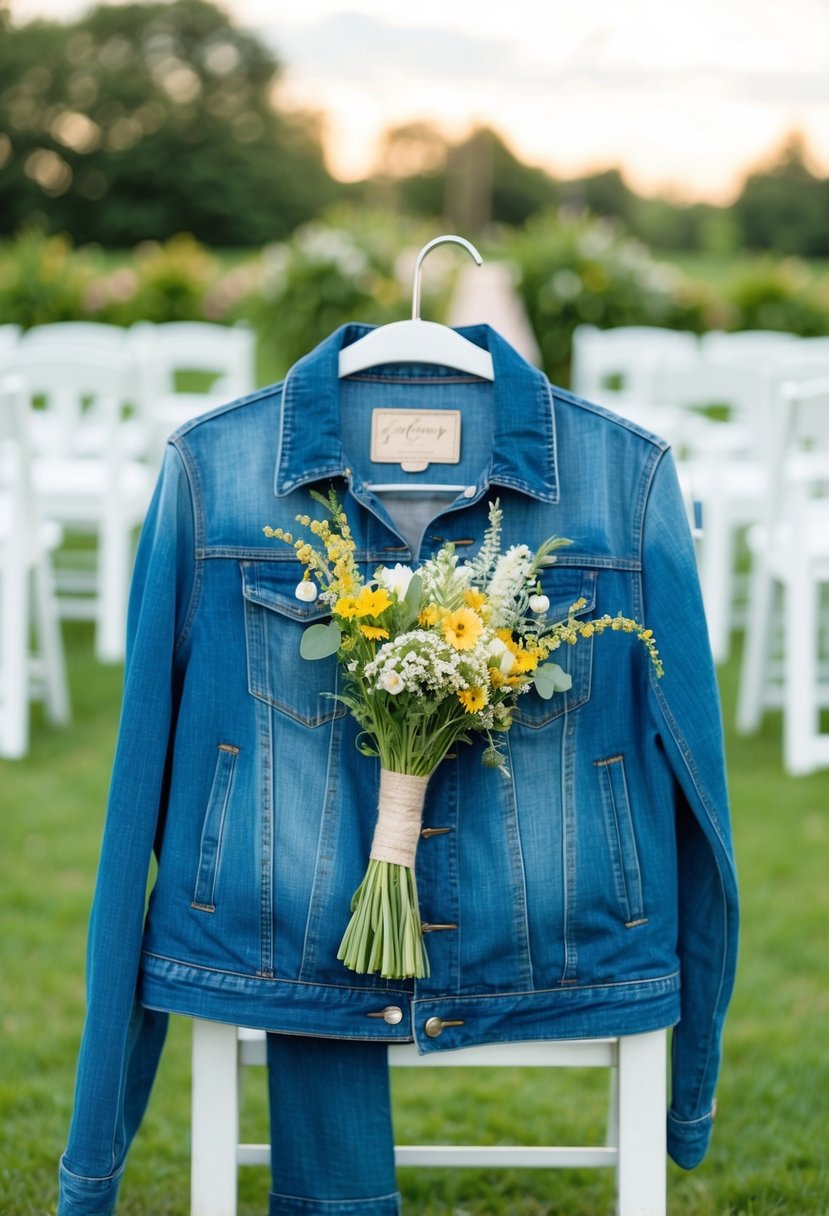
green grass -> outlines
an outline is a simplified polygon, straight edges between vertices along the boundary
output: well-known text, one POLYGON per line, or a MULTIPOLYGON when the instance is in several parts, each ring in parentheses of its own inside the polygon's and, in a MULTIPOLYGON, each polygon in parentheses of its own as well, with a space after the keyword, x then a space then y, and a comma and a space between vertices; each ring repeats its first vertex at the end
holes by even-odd
MULTIPOLYGON (((825 1216, 829 1211, 829 1033, 829 773, 792 781, 781 772, 779 718, 769 715, 761 733, 748 741, 729 736, 731 786, 744 922, 738 984, 727 1026, 717 1125, 709 1157, 693 1174, 669 1169, 670 1216, 825 1216)), ((75 721, 60 732, 36 719, 30 756, 20 763, 0 762, 0 1073, 0 1212, 5 1216, 42 1216, 55 1210, 55 1173, 70 1115, 74 1067, 83 1014, 83 959, 86 922, 117 721, 121 672, 94 663, 88 628, 74 625, 68 634, 75 721)), ((601 1141, 607 1082, 598 1072, 497 1073, 465 1069, 437 1073, 401 1070, 394 1079, 397 1137, 401 1141, 565 1142, 573 1136, 601 1141)), ((612 1179, 607 1171, 405 1170, 399 1172, 405 1207, 410 1216, 609 1216, 613 1208, 612 1179)), ((189 1168, 189 1038, 186 1020, 175 1019, 149 1111, 131 1155, 122 1192, 121 1216, 187 1216, 189 1168)), ((267 1137, 263 1074, 257 1069, 247 1083, 243 1134, 256 1139, 267 1137)), ((267 1205, 267 1171, 250 1167, 241 1172, 239 1216, 261 1216, 267 1205)), ((726 722, 732 721, 737 658, 721 672, 726 722)))

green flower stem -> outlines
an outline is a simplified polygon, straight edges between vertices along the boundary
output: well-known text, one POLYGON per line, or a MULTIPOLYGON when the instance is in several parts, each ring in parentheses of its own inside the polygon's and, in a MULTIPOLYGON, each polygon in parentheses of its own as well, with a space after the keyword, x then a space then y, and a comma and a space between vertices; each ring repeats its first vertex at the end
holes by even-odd
POLYGON ((406 866, 370 859, 364 879, 351 900, 352 915, 341 942, 337 956, 349 969, 364 974, 378 974, 387 979, 422 978, 429 976, 429 964, 423 941, 415 877, 413 870, 406 866))

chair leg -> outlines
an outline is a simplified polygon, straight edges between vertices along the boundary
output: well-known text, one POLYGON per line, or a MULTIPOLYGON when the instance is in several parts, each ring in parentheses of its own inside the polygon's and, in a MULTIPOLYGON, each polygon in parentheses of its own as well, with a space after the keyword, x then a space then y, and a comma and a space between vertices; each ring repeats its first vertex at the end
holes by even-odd
POLYGON ((735 556, 735 527, 727 498, 716 488, 704 502, 703 531, 700 547, 700 577, 711 648, 715 663, 719 664, 726 660, 729 652, 732 623, 734 586, 733 575, 735 556))
POLYGON ((752 734, 759 728, 766 696, 771 647, 775 583, 760 557, 755 555, 753 568, 750 576, 743 649, 741 664, 737 705, 736 726, 738 733, 745 735, 752 734))
POLYGON ((98 532, 95 646, 96 658, 103 663, 116 663, 123 660, 125 649, 126 623, 132 539, 131 530, 125 526, 118 511, 112 517, 102 519, 98 532))
POLYGON ((792 775, 806 775, 817 767, 814 743, 818 735, 817 670, 818 635, 817 590, 804 565, 801 577, 792 579, 784 587, 784 610, 785 632, 783 749, 785 770, 792 775))
POLYGON ((0 757, 11 759, 23 758, 28 750, 30 709, 29 642, 29 578, 25 570, 9 561, 0 572, 0 757))
POLYGON ((619 1127, 616 1216, 666 1216, 666 1135, 665 1102, 667 1075, 665 1032, 661 1030, 641 1035, 625 1036, 619 1039, 618 1092, 618 1115, 619 1127))
POLYGON ((191 1199, 190 1216, 237 1216, 237 1144, 239 1137, 238 1063, 237 1026, 193 1019, 191 1142, 191 1199))
POLYGON ((66 725, 70 720, 71 714, 61 624, 53 584, 51 568, 45 556, 35 567, 33 574, 34 585, 33 590, 37 642, 42 657, 44 706, 49 721, 57 725, 66 725))

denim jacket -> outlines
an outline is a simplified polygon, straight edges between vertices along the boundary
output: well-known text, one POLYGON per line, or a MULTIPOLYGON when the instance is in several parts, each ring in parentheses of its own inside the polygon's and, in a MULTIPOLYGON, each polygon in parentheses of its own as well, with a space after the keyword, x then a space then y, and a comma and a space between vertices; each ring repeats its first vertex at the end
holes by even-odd
POLYGON ((351 323, 293 366, 285 380, 185 425, 171 439, 138 550, 131 603, 122 715, 89 937, 88 1004, 69 1143, 61 1164, 61 1216, 111 1211, 127 1149, 146 1104, 170 1011, 294 1034, 415 1042, 423 1053, 490 1041, 609 1036, 673 1026, 669 1151, 688 1169, 702 1160, 710 1137, 723 1022, 736 968, 737 906, 719 704, 688 526, 671 454, 662 440, 555 387, 486 325, 461 331, 493 356, 494 382, 427 365, 396 365, 338 380, 338 351, 368 328, 351 323), (298 654, 302 629, 328 611, 293 594, 302 572, 291 547, 263 536, 264 524, 296 531, 295 515, 310 510, 309 487, 339 490, 367 577, 380 565, 421 560, 452 539, 462 558, 478 550, 492 498, 504 508, 504 542, 536 546, 553 533, 572 540, 541 577, 554 614, 583 598, 585 616, 624 613, 652 628, 665 665, 660 681, 637 639, 617 633, 585 639, 556 656, 572 675, 572 688, 546 701, 528 692, 505 739, 510 777, 481 765, 481 744, 459 745, 430 780, 416 867, 432 975, 416 982, 353 974, 336 957, 350 902, 366 865, 376 811, 378 765, 355 747, 357 727, 341 703, 323 694, 337 688, 336 659, 307 662, 298 654), (374 408, 460 411, 461 441, 458 463, 430 465, 427 481, 465 485, 437 504, 415 553, 372 485, 424 478, 369 458, 374 408), (145 913, 145 892, 154 851, 158 871, 145 913))

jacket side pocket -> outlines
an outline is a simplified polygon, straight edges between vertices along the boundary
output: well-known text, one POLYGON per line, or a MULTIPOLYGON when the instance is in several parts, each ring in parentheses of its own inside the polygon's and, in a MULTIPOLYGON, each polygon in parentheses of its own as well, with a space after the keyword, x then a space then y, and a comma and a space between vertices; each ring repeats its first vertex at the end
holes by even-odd
POLYGON ((616 891, 623 913, 626 927, 630 928, 646 923, 641 874, 623 757, 619 755, 594 762, 600 777, 606 832, 616 891))
POLYGON ((212 785, 204 818, 200 846, 199 864, 194 894, 191 906, 200 911, 215 912, 215 889, 225 817, 233 782, 239 748, 222 742, 218 747, 218 756, 212 785))

